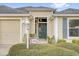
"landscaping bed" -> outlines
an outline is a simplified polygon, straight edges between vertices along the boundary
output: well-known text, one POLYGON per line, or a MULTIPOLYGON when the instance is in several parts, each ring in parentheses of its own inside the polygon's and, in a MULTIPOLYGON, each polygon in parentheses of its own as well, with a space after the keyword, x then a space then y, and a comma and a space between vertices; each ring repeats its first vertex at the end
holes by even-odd
POLYGON ((34 44, 30 46, 30 49, 26 49, 26 45, 24 44, 17 44, 11 47, 9 52, 8 55, 13 56, 77 56, 78 54, 75 50, 64 48, 58 45, 46 44, 34 44))

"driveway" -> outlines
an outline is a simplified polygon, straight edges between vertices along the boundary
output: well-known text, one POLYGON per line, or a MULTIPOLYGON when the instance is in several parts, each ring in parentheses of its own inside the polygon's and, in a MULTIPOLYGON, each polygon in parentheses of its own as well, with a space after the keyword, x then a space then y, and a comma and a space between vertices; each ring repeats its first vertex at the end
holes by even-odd
POLYGON ((0 56, 6 56, 8 54, 9 50, 12 45, 8 44, 0 44, 0 56))

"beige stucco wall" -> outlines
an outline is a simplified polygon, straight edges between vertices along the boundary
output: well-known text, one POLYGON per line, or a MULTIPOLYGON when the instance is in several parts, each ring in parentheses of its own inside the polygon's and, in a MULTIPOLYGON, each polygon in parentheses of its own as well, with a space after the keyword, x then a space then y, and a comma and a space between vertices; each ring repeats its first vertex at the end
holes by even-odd
POLYGON ((52 16, 53 12, 51 11, 52 12, 48 11, 44 11, 40 12, 40 11, 37 12, 33 11, 34 12, 31 12, 32 17, 33 15, 33 19, 31 21, 31 33, 33 33, 34 35, 35 31, 35 17, 47 17, 47 36, 53 36, 53 20, 52 22, 49 18, 52 16))
POLYGON ((63 37, 63 27, 62 29, 63 21, 63 17, 57 17, 58 19, 58 39, 62 39, 63 37))

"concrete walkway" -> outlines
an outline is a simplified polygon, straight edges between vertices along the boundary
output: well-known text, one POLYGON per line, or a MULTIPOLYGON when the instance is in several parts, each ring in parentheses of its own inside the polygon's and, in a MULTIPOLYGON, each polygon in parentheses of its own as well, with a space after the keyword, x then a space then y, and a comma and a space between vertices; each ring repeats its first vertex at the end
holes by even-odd
POLYGON ((12 45, 6 44, 0 44, 0 56, 6 56, 8 54, 9 50, 12 45))

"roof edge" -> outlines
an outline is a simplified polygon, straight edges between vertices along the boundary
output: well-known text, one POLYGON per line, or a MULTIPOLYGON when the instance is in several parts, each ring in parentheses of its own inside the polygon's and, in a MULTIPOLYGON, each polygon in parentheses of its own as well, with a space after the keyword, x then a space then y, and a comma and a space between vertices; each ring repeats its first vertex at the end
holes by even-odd
POLYGON ((79 16, 79 14, 53 14, 53 16, 79 16))
POLYGON ((0 16, 30 16, 30 14, 0 14, 0 16))

